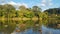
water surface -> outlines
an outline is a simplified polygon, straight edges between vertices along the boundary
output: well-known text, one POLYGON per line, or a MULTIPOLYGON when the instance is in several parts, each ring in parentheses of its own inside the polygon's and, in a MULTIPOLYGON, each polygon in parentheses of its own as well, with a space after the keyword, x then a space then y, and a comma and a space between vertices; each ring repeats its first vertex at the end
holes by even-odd
POLYGON ((5 21, 0 21, 0 34, 60 34, 60 26, 58 25, 60 22, 59 20, 45 20, 41 21, 37 20, 37 21, 30 20, 24 21, 23 20, 17 21, 11 20, 7 20, 5 21))

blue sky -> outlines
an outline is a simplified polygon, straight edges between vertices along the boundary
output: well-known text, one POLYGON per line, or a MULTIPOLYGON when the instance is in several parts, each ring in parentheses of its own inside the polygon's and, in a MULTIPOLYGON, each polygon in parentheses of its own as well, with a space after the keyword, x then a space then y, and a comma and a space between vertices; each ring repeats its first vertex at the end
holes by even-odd
POLYGON ((60 0, 3 0, 5 1, 1 0, 0 0, 0 4, 11 4, 17 7, 23 5, 24 5, 28 8, 36 5, 37 6, 38 6, 43 10, 45 10, 51 8, 55 8, 60 7, 60 0), (4 2, 1 2, 2 1, 4 2))

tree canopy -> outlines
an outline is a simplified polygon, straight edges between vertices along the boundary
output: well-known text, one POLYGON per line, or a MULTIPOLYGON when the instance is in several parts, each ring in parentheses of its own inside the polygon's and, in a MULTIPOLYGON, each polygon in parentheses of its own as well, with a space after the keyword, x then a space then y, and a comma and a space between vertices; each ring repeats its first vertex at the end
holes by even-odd
MULTIPOLYGON (((4 17, 4 18, 15 18, 15 17, 18 18, 19 17, 19 18, 24 18, 25 16, 27 18, 37 17, 37 18, 40 18, 40 17, 43 18, 42 16, 44 16, 43 14, 45 14, 41 12, 41 8, 37 6, 34 6, 32 8, 27 8, 23 5, 19 7, 19 10, 16 10, 16 8, 13 5, 10 5, 10 4, 0 5, 0 17, 4 17)), ((45 18, 45 17, 44 18, 45 18)))

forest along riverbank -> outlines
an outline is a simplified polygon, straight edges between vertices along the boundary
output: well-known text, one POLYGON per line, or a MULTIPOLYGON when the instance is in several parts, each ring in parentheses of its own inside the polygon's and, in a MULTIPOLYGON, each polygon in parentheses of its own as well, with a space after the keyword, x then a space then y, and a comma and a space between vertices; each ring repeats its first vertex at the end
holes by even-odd
POLYGON ((0 20, 38 20, 38 18, 34 17, 32 18, 0 18, 0 20))

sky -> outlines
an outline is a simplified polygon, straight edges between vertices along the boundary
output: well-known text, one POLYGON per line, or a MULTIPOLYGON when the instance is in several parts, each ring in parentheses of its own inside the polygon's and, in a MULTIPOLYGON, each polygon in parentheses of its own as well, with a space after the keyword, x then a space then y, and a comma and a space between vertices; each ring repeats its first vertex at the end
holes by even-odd
POLYGON ((19 6, 23 5, 28 8, 30 8, 34 6, 39 6, 43 11, 50 8, 56 8, 60 7, 60 0, 0 0, 0 4, 4 5, 5 4, 10 4, 18 8, 19 6))

